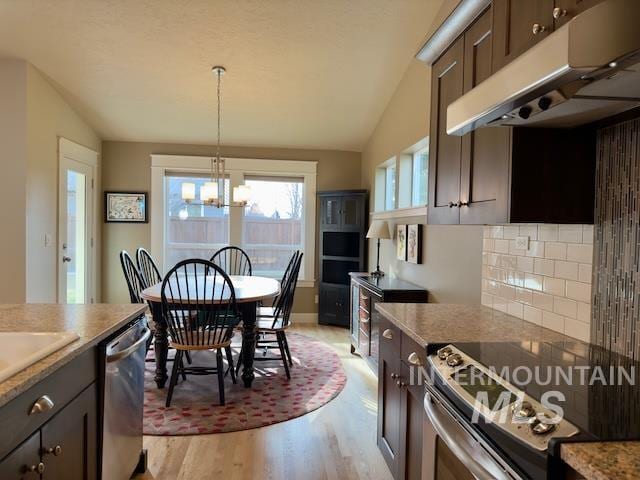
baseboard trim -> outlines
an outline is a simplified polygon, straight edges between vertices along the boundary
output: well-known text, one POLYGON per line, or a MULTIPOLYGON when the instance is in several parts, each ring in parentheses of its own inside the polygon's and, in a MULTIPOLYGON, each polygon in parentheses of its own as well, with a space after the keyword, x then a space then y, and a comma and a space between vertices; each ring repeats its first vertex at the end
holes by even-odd
POLYGON ((318 313, 291 313, 291 319, 293 323, 312 324, 317 324, 318 320, 318 313))

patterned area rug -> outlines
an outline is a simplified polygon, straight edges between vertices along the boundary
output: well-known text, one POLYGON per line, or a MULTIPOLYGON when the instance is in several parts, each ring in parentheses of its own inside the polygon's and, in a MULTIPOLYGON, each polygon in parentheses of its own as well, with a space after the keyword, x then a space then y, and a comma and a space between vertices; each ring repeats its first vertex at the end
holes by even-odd
MULTIPOLYGON (((145 377, 144 433, 148 435, 189 435, 219 433, 250 429, 270 425, 298 417, 317 409, 336 397, 344 387, 347 380, 339 357, 328 345, 304 335, 293 333, 286 333, 294 363, 291 369, 291 379, 287 381, 282 362, 258 362, 254 364, 256 377, 250 390, 243 387, 241 379, 234 385, 229 374, 225 379, 226 406, 219 406, 217 379, 215 375, 199 376, 189 375, 186 382, 180 380, 174 390, 171 408, 165 408, 167 388, 158 390, 153 379, 155 363, 147 361, 145 377)), ((193 354, 193 365, 215 366, 215 353, 207 351, 193 354)), ((234 353, 234 361, 237 361, 238 349, 234 353)), ((169 373, 172 362, 168 362, 169 373)), ((257 350, 256 356, 263 354, 257 350)), ((239 338, 233 342, 239 343, 239 338)))

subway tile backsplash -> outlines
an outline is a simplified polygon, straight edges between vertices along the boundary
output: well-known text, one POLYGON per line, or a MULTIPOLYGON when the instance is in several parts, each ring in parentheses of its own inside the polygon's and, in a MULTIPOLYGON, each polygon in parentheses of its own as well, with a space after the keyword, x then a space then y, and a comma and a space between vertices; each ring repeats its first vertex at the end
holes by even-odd
POLYGON ((528 224, 520 225, 484 226, 482 285, 482 301, 484 305, 585 341, 590 341, 591 293, 594 225, 569 225, 528 224), (525 250, 517 247, 516 240, 518 236, 529 236, 529 248, 525 250))

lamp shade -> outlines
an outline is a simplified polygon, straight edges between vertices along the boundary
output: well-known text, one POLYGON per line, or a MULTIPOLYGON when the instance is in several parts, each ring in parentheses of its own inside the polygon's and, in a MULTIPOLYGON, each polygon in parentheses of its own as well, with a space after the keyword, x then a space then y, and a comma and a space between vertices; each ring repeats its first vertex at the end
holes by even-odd
POLYGON ((389 227, 388 222, 384 220, 374 220, 371 224, 367 232, 366 237, 374 239, 392 239, 389 227))
POLYGON ((182 184, 181 191, 182 200, 187 201, 187 202, 195 200, 195 197, 196 187, 195 183, 187 182, 182 184))

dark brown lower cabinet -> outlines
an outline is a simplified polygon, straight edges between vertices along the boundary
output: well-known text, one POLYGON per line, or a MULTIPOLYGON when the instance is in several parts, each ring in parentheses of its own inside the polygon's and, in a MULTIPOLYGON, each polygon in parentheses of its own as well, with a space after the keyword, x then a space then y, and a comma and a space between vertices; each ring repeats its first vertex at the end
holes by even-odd
POLYGON ((97 411, 96 388, 95 382, 86 389, 0 462, 0 479, 7 480, 19 479, 66 480, 74 479, 92 480, 97 478, 97 411))
POLYGON ((38 431, 26 440, 4 459, 0 463, 0 479, 15 479, 24 480, 39 478, 38 470, 40 462, 40 432, 38 431))
POLYGON ((424 394, 424 387, 416 381, 418 375, 416 371, 412 372, 412 366, 407 358, 415 351, 423 360, 422 348, 382 316, 379 323, 380 333, 380 345, 378 391, 378 446, 395 480, 418 480, 422 478, 424 394))
POLYGON ((422 480, 422 462, 424 410, 423 404, 424 396, 424 387, 417 385, 412 385, 404 379, 410 379, 409 367, 404 363, 402 363, 402 378, 407 385, 402 388, 402 412, 401 425, 405 427, 402 439, 401 451, 404 452, 402 468, 399 478, 410 480, 422 480))

